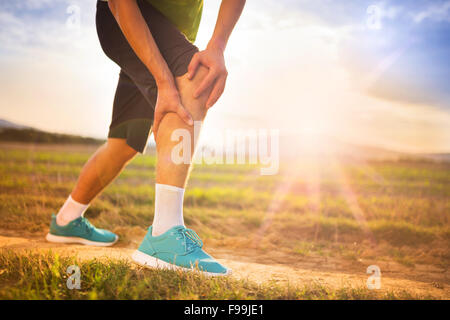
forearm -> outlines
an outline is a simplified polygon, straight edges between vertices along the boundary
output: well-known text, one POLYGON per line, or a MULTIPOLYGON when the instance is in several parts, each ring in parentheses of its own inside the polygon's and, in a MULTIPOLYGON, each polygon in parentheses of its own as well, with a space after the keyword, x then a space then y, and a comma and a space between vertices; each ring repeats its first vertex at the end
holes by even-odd
POLYGON ((208 44, 208 47, 217 47, 224 51, 230 35, 243 10, 246 0, 222 0, 218 16, 213 35, 211 39, 208 44))
POLYGON ((108 1, 110 9, 128 42, 136 54, 148 69, 155 79, 158 86, 163 85, 167 85, 175 87, 175 82, 166 62, 162 56, 147 25, 135 0, 110 0, 108 1))

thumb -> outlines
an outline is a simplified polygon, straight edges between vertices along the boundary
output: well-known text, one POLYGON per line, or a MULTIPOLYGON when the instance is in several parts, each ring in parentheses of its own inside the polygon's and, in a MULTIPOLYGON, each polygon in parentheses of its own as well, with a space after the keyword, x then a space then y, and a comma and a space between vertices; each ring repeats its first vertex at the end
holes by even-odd
POLYGON ((192 58, 189 64, 188 69, 188 79, 191 80, 194 76, 198 67, 200 60, 198 54, 196 53, 192 58))
POLYGON ((162 116, 160 112, 155 112, 154 117, 154 121, 152 130, 154 135, 154 138, 156 141, 157 133, 162 116))

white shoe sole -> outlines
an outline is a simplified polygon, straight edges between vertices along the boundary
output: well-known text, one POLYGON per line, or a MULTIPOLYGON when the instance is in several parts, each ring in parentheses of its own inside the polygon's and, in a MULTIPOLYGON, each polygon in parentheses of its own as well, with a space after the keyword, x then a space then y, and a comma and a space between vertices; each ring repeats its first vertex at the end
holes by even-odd
POLYGON ((164 261, 146 254, 138 250, 136 250, 132 255, 132 259, 138 264, 145 267, 150 268, 176 270, 180 270, 186 272, 198 272, 207 276, 226 276, 231 274, 232 270, 228 268, 226 273, 215 273, 203 271, 193 268, 187 268, 178 266, 164 261))
POLYGON ((97 246, 104 247, 111 246, 117 242, 119 238, 116 234, 116 240, 112 242, 97 242, 78 237, 68 237, 52 235, 53 234, 48 233, 46 236, 46 240, 49 242, 58 243, 74 243, 86 245, 91 246, 97 246))

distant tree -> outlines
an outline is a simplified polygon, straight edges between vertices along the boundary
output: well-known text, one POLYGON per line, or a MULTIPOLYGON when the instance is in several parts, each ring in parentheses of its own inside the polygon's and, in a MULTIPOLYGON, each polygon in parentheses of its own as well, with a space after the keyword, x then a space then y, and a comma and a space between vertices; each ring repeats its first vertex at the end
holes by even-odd
POLYGON ((22 129, 7 128, 0 130, 0 141, 28 142, 39 143, 45 143, 68 144, 101 144, 103 141, 99 139, 74 135, 64 134, 60 134, 47 132, 34 129, 22 129))

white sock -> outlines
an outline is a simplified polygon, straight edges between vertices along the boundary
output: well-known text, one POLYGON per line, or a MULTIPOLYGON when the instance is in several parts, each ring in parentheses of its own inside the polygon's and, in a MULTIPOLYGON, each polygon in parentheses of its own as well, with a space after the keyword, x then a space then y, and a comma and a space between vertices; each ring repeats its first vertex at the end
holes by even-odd
POLYGON ((89 204, 82 204, 76 201, 69 194, 69 196, 64 204, 59 211, 56 217, 56 221, 58 225, 62 226, 66 225, 72 221, 82 216, 89 206, 89 204))
POLYGON ((155 186, 155 212, 152 227, 152 235, 157 236, 162 234, 171 228, 178 225, 184 226, 183 213, 183 206, 184 190, 185 189, 169 185, 157 184, 155 186))

